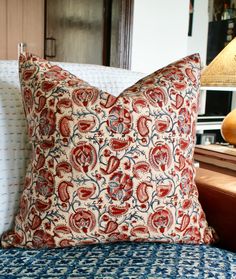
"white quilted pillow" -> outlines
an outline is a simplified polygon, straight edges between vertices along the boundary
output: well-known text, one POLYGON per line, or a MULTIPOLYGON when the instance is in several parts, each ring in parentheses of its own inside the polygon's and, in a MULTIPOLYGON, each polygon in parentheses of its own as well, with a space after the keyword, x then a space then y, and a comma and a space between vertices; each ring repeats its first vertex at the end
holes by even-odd
MULTIPOLYGON (((30 147, 27 141, 26 127, 26 123, 19 90, 18 69, 17 61, 0 61, 0 171, 0 235, 11 227, 14 215, 18 206, 18 202, 20 190, 23 187, 25 172, 30 153, 30 147)), ((56 63, 82 79, 101 89, 116 95, 147 74, 138 73, 122 69, 94 65, 90 65, 69 63, 56 63)))

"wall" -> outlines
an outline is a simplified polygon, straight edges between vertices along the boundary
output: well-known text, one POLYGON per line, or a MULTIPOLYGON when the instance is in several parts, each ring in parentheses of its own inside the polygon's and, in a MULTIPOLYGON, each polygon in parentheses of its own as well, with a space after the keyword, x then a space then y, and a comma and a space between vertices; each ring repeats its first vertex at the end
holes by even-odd
POLYGON ((44 42, 44 0, 0 0, 0 59, 17 59, 18 55, 17 50, 18 43, 23 42, 27 44, 27 50, 39 55, 39 56, 43 56, 44 42))
POLYGON ((208 16, 208 5, 212 4, 213 0, 194 0, 194 10, 192 36, 188 37, 188 21, 189 17, 188 13, 189 7, 189 0, 183 0, 179 1, 173 0, 167 0, 163 1, 159 0, 134 0, 134 19, 133 36, 132 59, 131 69, 136 71, 151 72, 169 63, 187 55, 198 52, 200 54, 203 66, 205 66, 206 58, 209 14, 208 16))
POLYGON ((187 55, 188 41, 188 22, 189 0, 183 0, 179 1, 173 0, 134 0, 134 17, 132 49, 132 55, 131 70, 145 72, 149 73, 187 55))
POLYGON ((188 38, 188 48, 187 53, 190 54, 197 52, 199 53, 201 57, 202 65, 205 66, 206 62, 207 41, 208 33, 208 20, 209 22, 208 13, 208 1, 204 0, 195 0, 194 3, 193 27, 192 32, 192 36, 188 38))

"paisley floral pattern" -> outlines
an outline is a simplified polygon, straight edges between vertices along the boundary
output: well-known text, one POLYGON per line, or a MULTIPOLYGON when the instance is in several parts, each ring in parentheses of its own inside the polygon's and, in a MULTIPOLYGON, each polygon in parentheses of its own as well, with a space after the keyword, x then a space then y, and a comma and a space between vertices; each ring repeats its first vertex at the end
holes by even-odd
POLYGON ((120 241, 140 241, 191 243, 210 243, 214 241, 212 229, 208 227, 204 213, 199 203, 197 189, 194 182, 193 151, 195 140, 195 130, 200 68, 199 55, 189 56, 149 75, 115 97, 90 85, 57 66, 53 66, 49 62, 27 54, 20 57, 20 75, 23 101, 28 124, 29 137, 32 144, 32 159, 28 169, 19 209, 13 230, 4 234, 1 241, 4 248, 12 246, 34 248, 71 246, 88 243, 102 243, 120 241))

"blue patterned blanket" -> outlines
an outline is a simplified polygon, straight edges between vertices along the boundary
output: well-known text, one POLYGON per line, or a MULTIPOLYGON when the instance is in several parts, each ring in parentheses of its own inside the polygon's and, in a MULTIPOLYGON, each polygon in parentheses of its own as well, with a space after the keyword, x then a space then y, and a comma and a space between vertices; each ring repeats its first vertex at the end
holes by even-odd
POLYGON ((70 248, 33 250, 15 249, 4 250, 0 248, 0 278, 32 278, 36 279, 47 278, 96 278, 111 279, 116 278, 121 279, 141 279, 148 278, 152 279, 175 278, 228 278, 236 278, 236 254, 210 246, 164 244, 150 243, 117 243, 115 244, 81 246, 70 248))

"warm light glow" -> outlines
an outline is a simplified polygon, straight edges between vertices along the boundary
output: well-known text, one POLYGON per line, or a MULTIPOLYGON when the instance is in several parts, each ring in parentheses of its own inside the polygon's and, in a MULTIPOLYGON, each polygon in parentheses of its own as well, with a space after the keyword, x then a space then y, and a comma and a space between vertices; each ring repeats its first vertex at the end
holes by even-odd
POLYGON ((204 86, 222 86, 227 87, 227 86, 231 87, 236 86, 236 38, 234 38, 215 58, 207 67, 203 69, 201 79, 201 85, 204 86))

